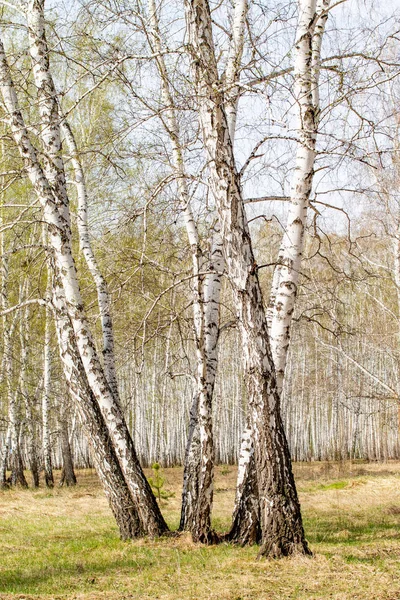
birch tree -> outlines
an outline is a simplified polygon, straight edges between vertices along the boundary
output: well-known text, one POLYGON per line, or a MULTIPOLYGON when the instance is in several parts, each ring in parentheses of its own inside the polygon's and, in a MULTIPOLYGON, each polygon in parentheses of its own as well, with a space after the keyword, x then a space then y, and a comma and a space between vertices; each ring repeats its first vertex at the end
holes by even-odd
POLYGON ((38 443, 36 429, 35 407, 37 394, 35 393, 32 398, 28 390, 27 374, 28 364, 28 346, 27 325, 30 319, 29 310, 28 306, 23 313, 23 317, 20 323, 20 337, 21 361, 20 384, 19 382, 20 393, 24 403, 27 424, 26 425, 28 433, 28 456, 29 466, 32 477, 32 485, 35 489, 39 487, 39 468, 38 443))
POLYGON ((212 32, 210 9, 208 3, 203 0, 186 1, 188 35, 199 104, 199 114, 205 147, 209 160, 210 180, 218 211, 228 274, 232 286, 237 307, 244 354, 244 367, 255 439, 255 461, 259 496, 262 546, 259 554, 278 557, 298 552, 310 553, 305 540, 297 494, 291 467, 290 455, 281 419, 279 394, 277 389, 262 295, 257 274, 238 175, 236 169, 216 60, 212 32))
MULTIPOLYGON (((24 473, 20 447, 21 413, 21 409, 19 401, 19 390, 14 389, 13 383, 15 378, 15 362, 14 358, 15 346, 15 338, 18 322, 18 313, 10 316, 3 315, 3 372, 2 374, 6 389, 6 395, 8 402, 8 428, 6 436, 6 443, 3 450, 2 463, 0 468, 2 475, 2 487, 7 486, 6 475, 7 458, 9 461, 11 471, 10 480, 12 486, 19 484, 26 489, 28 486, 24 473)), ((4 313, 9 307, 9 262, 8 257, 5 251, 4 232, 1 235, 2 263, 1 306, 4 313)), ((21 303, 25 290, 25 286, 20 285, 20 299, 21 303)))
POLYGON ((115 401, 105 376, 96 351, 83 305, 71 248, 71 232, 67 190, 61 153, 60 118, 54 85, 49 69, 49 59, 45 34, 42 2, 30 2, 27 12, 30 42, 30 47, 35 83, 38 90, 39 106, 42 122, 41 139, 45 153, 44 171, 25 125, 11 77, 3 45, 0 46, 0 85, 9 126, 24 163, 27 174, 42 206, 45 220, 48 226, 50 245, 54 252, 55 265, 65 296, 65 301, 73 332, 88 382, 105 420, 123 472, 144 531, 152 535, 158 535, 166 531, 167 527, 148 483, 140 467, 130 435, 120 408, 115 401))
MULTIPOLYGON (((312 188, 320 107, 319 102, 319 77, 321 65, 321 52, 322 40, 329 9, 329 1, 317 1, 299 0, 299 13, 294 56, 294 94, 297 110, 297 139, 296 164, 291 188, 290 207, 282 241, 273 277, 267 314, 272 355, 276 374, 278 395, 282 395, 284 378, 290 339, 290 331, 302 262, 303 247, 309 201, 312 188)), ((229 535, 230 539, 244 543, 253 543, 259 536, 257 490, 255 485, 253 447, 251 426, 247 426, 242 438, 235 506, 231 531, 229 535)))
POLYGON ((80 248, 96 286, 98 303, 100 311, 103 341, 104 372, 116 402, 119 402, 119 397, 114 346, 114 333, 111 312, 111 302, 107 283, 99 267, 90 239, 88 223, 88 197, 85 177, 76 142, 75 137, 67 119, 63 117, 61 123, 62 130, 66 145, 69 151, 74 172, 78 204, 77 220, 80 248))
POLYGON ((200 238, 191 206, 181 138, 167 66, 164 58, 155 0, 149 0, 150 38, 153 51, 158 53, 156 60, 160 79, 163 103, 166 108, 165 115, 162 119, 169 135, 172 148, 172 161, 178 188, 180 202, 184 209, 185 226, 191 251, 193 278, 193 315, 197 362, 196 387, 189 426, 189 432, 185 459, 180 529, 192 530, 194 541, 212 542, 216 536, 211 530, 211 521, 213 490, 214 447, 212 425, 212 402, 217 366, 217 344, 219 328, 219 303, 223 265, 220 236, 217 231, 212 237, 209 257, 202 251, 200 238), (205 270, 213 272, 203 274, 205 270))
MULTIPOLYGON (((44 473, 46 486, 52 488, 54 485, 54 479, 52 466, 50 433, 49 420, 50 406, 51 384, 51 316, 50 306, 47 305, 45 315, 44 349, 43 356, 43 376, 42 407, 42 436, 43 458, 44 473)), ((51 296, 51 271, 47 267, 47 275, 48 279, 47 288, 47 301, 50 302, 51 296)), ((47 238, 44 234, 44 240, 47 238)))
POLYGON ((320 108, 319 104, 319 77, 321 65, 321 47, 330 0, 299 0, 299 14, 295 45, 294 72, 294 93, 297 109, 297 144, 295 169, 291 187, 290 208, 273 279, 269 305, 269 310, 272 314, 270 328, 271 346, 277 377, 278 393, 282 393, 284 376, 290 339, 290 328, 293 315, 299 277, 301 270, 304 239, 310 195, 312 189, 320 108))

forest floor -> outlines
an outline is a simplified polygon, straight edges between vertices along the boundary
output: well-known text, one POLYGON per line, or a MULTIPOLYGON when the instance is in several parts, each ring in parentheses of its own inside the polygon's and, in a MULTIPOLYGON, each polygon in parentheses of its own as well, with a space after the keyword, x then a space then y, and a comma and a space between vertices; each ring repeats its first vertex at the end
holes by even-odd
MULTIPOLYGON (((312 558, 301 557, 279 560, 257 560, 257 547, 241 548, 224 544, 208 547, 193 544, 189 536, 125 542, 119 540, 116 526, 94 471, 77 471, 78 485, 74 488, 26 490, 17 489, 0 492, 0 599, 60 599, 98 600, 102 599, 225 600, 400 600, 400 462, 381 464, 341 463, 304 463, 294 465, 301 501, 307 538, 314 553, 312 558)), ((234 497, 236 471, 234 467, 219 466, 216 473, 214 523, 217 530, 228 530, 234 497)), ((176 494, 163 504, 163 511, 170 526, 176 529, 179 519, 182 468, 164 469, 165 489, 176 494)))

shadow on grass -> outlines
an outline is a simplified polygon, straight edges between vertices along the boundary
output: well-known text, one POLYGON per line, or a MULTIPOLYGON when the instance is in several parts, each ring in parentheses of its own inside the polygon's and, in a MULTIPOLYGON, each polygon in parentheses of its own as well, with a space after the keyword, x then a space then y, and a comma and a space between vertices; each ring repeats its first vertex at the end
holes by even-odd
POLYGON ((364 522, 358 523, 353 520, 340 518, 334 519, 309 518, 305 520, 305 528, 308 541, 312 544, 322 543, 336 545, 357 545, 361 543, 367 543, 378 539, 381 541, 391 541, 400 539, 400 530, 397 522, 378 521, 367 523, 364 522))
POLYGON ((53 597, 90 591, 94 592, 112 590, 124 593, 129 585, 129 592, 136 593, 157 581, 157 586, 167 586, 176 579, 176 573, 181 567, 189 572, 198 573, 206 573, 210 563, 216 557, 225 560, 225 554, 233 557, 236 553, 255 554, 255 549, 239 549, 225 545, 213 546, 192 546, 177 548, 168 544, 168 538, 154 541, 122 542, 118 537, 106 534, 101 536, 88 532, 73 538, 68 534, 64 540, 56 536, 50 537, 40 553, 36 538, 33 552, 25 562, 17 559, 15 563, 17 567, 10 563, 0 567, 0 593, 32 595, 49 594, 53 597))
POLYGON ((47 564, 27 564, 25 568, 9 569, 0 569, 0 593, 39 593, 45 591, 52 593, 55 589, 61 593, 65 591, 75 591, 96 588, 97 578, 104 576, 117 578, 121 571, 129 571, 132 576, 142 571, 157 569, 160 562, 157 552, 147 548, 125 545, 117 540, 121 545, 121 547, 109 548, 105 541, 100 557, 89 556, 94 544, 86 546, 80 545, 80 550, 74 549, 73 544, 66 544, 64 548, 58 548, 58 551, 52 550, 52 554, 48 558, 47 564), (114 550, 118 553, 118 557, 109 556, 114 550), (121 557, 121 548, 125 555, 121 557))

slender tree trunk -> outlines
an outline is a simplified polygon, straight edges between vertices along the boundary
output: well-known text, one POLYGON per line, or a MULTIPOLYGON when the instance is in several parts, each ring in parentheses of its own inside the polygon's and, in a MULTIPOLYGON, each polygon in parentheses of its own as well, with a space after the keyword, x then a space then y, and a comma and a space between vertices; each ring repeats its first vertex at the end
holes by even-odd
MULTIPOLYGON (((50 309, 46 306, 45 317, 44 352, 43 359, 43 378, 42 405, 42 434, 43 462, 45 483, 48 488, 54 487, 54 479, 52 465, 52 451, 50 435, 50 421, 49 423, 50 409, 51 381, 51 343, 50 320, 50 309)), ((50 268, 47 271, 48 280, 47 289, 47 300, 50 300, 51 277, 50 268)))
POLYGON ((29 323, 29 310, 25 309, 20 325, 21 366, 20 377, 20 390, 25 406, 28 435, 29 436, 28 445, 28 454, 29 466, 32 478, 32 485, 35 489, 39 487, 39 472, 38 449, 35 418, 33 406, 33 399, 29 396, 26 379, 28 358, 28 347, 26 337, 26 324, 29 323))
POLYGON ((17 393, 14 392, 12 401, 10 405, 11 440, 10 455, 11 485, 15 486, 18 484, 24 488, 28 488, 28 484, 25 477, 23 464, 20 447, 21 420, 20 419, 17 393))
MULTIPOLYGON (((8 307, 7 284, 8 280, 8 266, 7 257, 5 253, 5 233, 1 232, 0 237, 1 263, 1 307, 2 311, 6 310, 8 307)), ((8 423, 4 446, 1 453, 0 462, 0 484, 2 488, 8 488, 7 475, 7 468, 9 453, 11 442, 11 433, 10 422, 8 419, 8 423)), ((3 327, 4 331, 3 336, 3 350, 2 371, 1 375, 3 380, 6 380, 7 375, 6 371, 7 355, 9 343, 9 328, 6 316, 3 316, 3 327)), ((7 380, 6 382, 7 396, 7 401, 9 396, 7 380)), ((1 222, 3 223, 3 218, 1 222)))
POLYGON ((105 374, 109 385, 114 395, 116 402, 119 402, 119 395, 116 368, 113 326, 111 314, 111 303, 107 283, 100 269, 91 245, 88 224, 88 203, 87 192, 84 174, 73 132, 65 117, 62 122, 62 128, 67 146, 71 156, 72 163, 75 173, 75 178, 77 190, 78 208, 77 220, 79 237, 80 247, 96 286, 98 302, 100 313, 103 337, 103 346, 104 368, 105 374))
POLYGON ((245 27, 248 10, 248 0, 235 0, 234 5, 234 12, 232 26, 232 34, 225 76, 225 110, 232 147, 234 147, 239 96, 240 90, 238 86, 240 75, 244 44, 245 27))
POLYGON ((206 543, 213 543, 218 541, 218 536, 211 530, 211 516, 213 497, 214 463, 214 444, 212 424, 212 400, 214 392, 217 368, 217 348, 219 333, 219 318, 221 282, 221 277, 224 267, 222 252, 222 241, 218 230, 211 239, 210 260, 207 268, 212 272, 204 276, 202 291, 202 305, 200 306, 202 323, 197 323, 197 330, 198 380, 199 402, 198 411, 199 433, 201 452, 201 462, 196 517, 192 531, 194 541, 200 541, 206 543))
POLYGON ((291 190, 291 199, 288 218, 285 228, 274 276, 270 299, 270 308, 272 315, 270 330, 271 346, 277 377, 278 393, 282 393, 284 376, 290 340, 290 331, 297 292, 298 281, 301 269, 306 221, 313 179, 315 158, 316 154, 315 150, 319 118, 319 79, 321 44, 327 16, 326 10, 329 6, 329 0, 299 0, 299 14, 295 49, 294 72, 294 92, 298 110, 297 125, 298 142, 296 156, 296 165, 291 190))
POLYGON ((72 453, 70 443, 68 423, 68 409, 63 405, 60 409, 61 413, 60 418, 60 429, 61 447, 63 462, 63 466, 59 486, 60 488, 65 484, 68 486, 76 486, 77 481, 74 469, 72 453))
POLYGON ((210 264, 208 265, 201 249, 197 227, 191 210, 178 122, 174 106, 167 69, 162 52, 162 46, 155 1, 149 0, 149 12, 151 23, 150 43, 159 54, 157 62, 161 83, 163 101, 167 109, 165 113, 165 126, 171 141, 174 168, 177 180, 180 202, 185 207, 184 214, 186 228, 192 255, 193 275, 193 303, 197 366, 195 399, 192 407, 188 441, 185 456, 185 460, 180 529, 192 531, 194 540, 209 543, 217 539, 215 534, 211 529, 211 519, 213 499, 214 459, 214 444, 212 422, 212 403, 217 363, 217 344, 219 324, 219 299, 223 266, 220 244, 215 243, 210 253, 210 264), (215 271, 210 277, 201 274, 202 269, 208 266, 215 271), (192 413, 197 406, 197 417, 192 413))
MULTIPOLYGON (((10 481, 13 486, 19 484, 26 489, 28 486, 24 473, 22 459, 20 449, 20 432, 21 426, 20 409, 18 399, 18 392, 13 390, 14 363, 13 350, 13 336, 15 331, 16 321, 16 315, 11 326, 6 317, 4 315, 3 323, 4 359, 3 357, 4 371, 4 376, 6 385, 8 404, 9 426, 9 444, 8 449, 11 474, 10 481)), ((3 311, 8 308, 8 260, 4 250, 4 232, 2 235, 2 247, 3 251, 2 260, 2 277, 1 302, 3 311)), ((24 294, 22 290, 20 297, 24 294)))
POLYGON ((9 487, 9 484, 7 480, 7 466, 8 462, 9 450, 11 443, 10 436, 11 438, 10 426, 8 426, 7 429, 4 441, 4 445, 0 454, 0 489, 5 489, 9 487))
POLYGON ((242 195, 234 161, 233 150, 224 108, 213 44, 210 9, 206 0, 187 0, 186 5, 190 48, 192 53, 204 143, 209 159, 210 179, 218 210, 226 264, 239 315, 239 323, 243 346, 245 371, 254 436, 254 452, 260 512, 262 555, 277 557, 297 552, 309 553, 303 529, 299 503, 291 467, 291 461, 280 413, 280 405, 270 347, 265 311, 249 234, 242 195))

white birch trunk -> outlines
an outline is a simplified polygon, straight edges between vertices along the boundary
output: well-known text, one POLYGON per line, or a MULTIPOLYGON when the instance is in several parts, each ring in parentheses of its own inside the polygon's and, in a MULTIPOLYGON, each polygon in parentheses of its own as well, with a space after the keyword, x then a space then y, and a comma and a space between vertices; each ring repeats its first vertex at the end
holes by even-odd
POLYGON ((65 141, 71 157, 71 161, 75 172, 75 182, 77 190, 78 209, 77 220, 80 248, 96 286, 98 302, 100 312, 103 340, 104 371, 110 387, 115 397, 116 402, 119 402, 119 396, 116 369, 114 336, 111 312, 111 303, 107 283, 100 269, 91 245, 88 224, 88 205, 87 192, 84 174, 75 139, 71 128, 68 122, 64 118, 62 121, 62 129, 65 141))
MULTIPOLYGON (((50 405, 51 383, 51 342, 50 321, 51 313, 48 305, 45 312, 45 326, 43 356, 43 376, 42 407, 42 436, 43 458, 44 474, 46 486, 50 488, 54 487, 54 481, 52 465, 50 432, 49 421, 50 405)), ((48 267, 47 272, 48 281, 47 284, 47 301, 50 302, 51 294, 51 273, 48 267)), ((45 234, 44 241, 45 243, 45 234)))
POLYGON ((75 341, 74 333, 67 310, 64 291, 56 274, 53 288, 52 301, 54 312, 56 330, 61 360, 68 389, 77 409, 81 424, 91 447, 94 463, 107 498, 118 525, 122 539, 128 539, 140 536, 144 533, 138 513, 135 507, 109 435, 108 430, 88 381, 75 341))
MULTIPOLYGON (((290 328, 293 314, 302 259, 304 237, 309 199, 312 187, 315 157, 315 148, 318 126, 319 102, 319 74, 322 39, 330 0, 299 0, 299 16, 295 46, 294 76, 295 84, 295 96, 298 112, 297 122, 298 140, 295 171, 292 183, 290 209, 278 257, 278 264, 274 271, 270 294, 269 304, 266 312, 272 353, 276 373, 278 393, 282 394, 284 377, 290 340, 290 328)), ((238 482, 232 536, 243 536, 245 531, 252 531, 256 515, 252 509, 256 504, 250 493, 251 487, 246 478, 251 478, 251 453, 248 449, 248 436, 244 433, 239 464, 238 482), (240 524, 239 506, 246 516, 247 523, 240 524), (246 494, 250 509, 244 510, 246 494)))
POLYGON ((294 93, 297 105, 297 131, 298 139, 295 170, 291 188, 291 199, 288 217, 278 257, 278 264, 274 273, 270 299, 269 311, 272 316, 270 327, 271 346, 277 377, 278 393, 282 393, 285 370, 290 339, 290 331, 302 261, 304 237, 314 171, 316 141, 318 128, 319 102, 319 77, 321 46, 327 15, 326 10, 329 5, 329 0, 299 0, 299 14, 295 46, 294 75, 294 93))
MULTIPOLYGON (((1 285, 0 292, 1 310, 4 312, 8 307, 7 292, 8 270, 8 261, 6 253, 5 255, 4 231, 0 235, 1 267, 1 285)), ((7 487, 7 481, 6 472, 9 452, 11 441, 11 433, 10 420, 8 420, 7 432, 6 433, 4 447, 2 448, 0 466, 0 487, 4 488, 7 487)), ((7 357, 9 353, 9 329, 6 315, 3 318, 3 350, 2 371, 1 375, 2 379, 6 381, 7 398, 7 402, 9 402, 9 396, 6 367, 7 361, 7 357)))
POLYGON ((238 81, 240 72, 243 53, 245 26, 248 9, 248 0, 235 0, 231 42, 225 75, 225 109, 232 146, 234 146, 239 95, 238 81))
POLYGON ((29 396, 27 384, 28 350, 27 338, 26 334, 27 330, 27 324, 31 321, 28 306, 23 313, 23 317, 20 322, 20 336, 21 358, 20 382, 19 385, 22 398, 25 405, 27 428, 29 437, 28 442, 28 455, 29 467, 31 471, 32 481, 32 486, 35 488, 39 487, 39 473, 38 454, 36 430, 36 423, 33 402, 29 396))
MULTIPOLYGON (((249 417, 241 439, 238 466, 238 475, 236 489, 235 504, 232 521, 232 526, 228 538, 234 541, 239 541, 243 544, 245 540, 251 543, 259 539, 259 520, 258 501, 255 488, 256 483, 253 471, 254 465, 253 454, 254 456, 253 434, 251 420, 249 417)), ((245 27, 248 10, 248 0, 235 0, 231 42, 225 75, 225 110, 232 148, 234 147, 240 87, 237 86, 239 80, 244 46, 245 27)))
POLYGON ((157 63, 161 81, 162 99, 166 107, 166 129, 171 140, 173 165, 177 181, 180 202, 185 207, 184 214, 185 224, 192 255, 194 328, 196 343, 197 369, 195 398, 192 406, 189 439, 186 455, 182 502, 181 529, 190 529, 196 541, 212 542, 215 536, 211 531, 211 518, 213 498, 214 460, 214 446, 212 422, 212 401, 217 365, 217 344, 219 324, 219 300, 223 267, 221 250, 216 237, 211 250, 210 267, 214 272, 209 276, 200 275, 207 262, 201 250, 198 232, 191 208, 188 190, 178 122, 174 106, 166 64, 163 55, 155 1, 149 0, 149 13, 152 30, 151 40, 155 50, 158 54, 157 63), (195 411, 198 410, 199 444, 195 430, 197 426, 195 411), (196 455, 200 449, 200 458, 196 455))
MULTIPOLYGON (((14 364, 13 355, 13 337, 17 321, 17 315, 15 315, 11 323, 5 314, 3 320, 3 366, 4 370, 3 375, 5 380, 6 390, 6 395, 8 403, 8 416, 9 422, 6 446, 3 459, 4 463, 2 470, 4 476, 3 487, 6 483, 5 478, 5 467, 7 460, 8 453, 11 472, 11 485, 17 485, 18 482, 22 487, 27 488, 28 486, 24 475, 20 450, 19 435, 20 437, 20 417, 18 403, 18 396, 13 387, 14 364)), ((8 259, 5 249, 4 237, 5 233, 1 232, 1 248, 2 256, 1 273, 2 277, 1 292, 1 306, 3 313, 8 309, 8 290, 9 270, 8 259)), ((20 303, 22 299, 23 291, 20 291, 20 303)))

